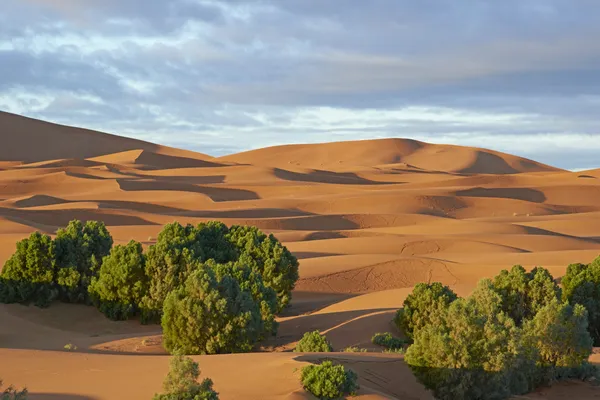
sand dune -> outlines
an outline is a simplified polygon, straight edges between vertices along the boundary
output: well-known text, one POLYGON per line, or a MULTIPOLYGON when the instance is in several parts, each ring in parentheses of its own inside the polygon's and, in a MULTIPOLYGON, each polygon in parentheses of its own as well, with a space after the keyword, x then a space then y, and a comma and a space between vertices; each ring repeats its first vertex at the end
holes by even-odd
MULTIPOLYGON (((272 147, 218 158, 78 128, 66 127, 0 112, 0 233, 0 266, 13 253, 16 242, 36 230, 50 234, 73 218, 105 221, 118 244, 135 239, 147 246, 153 243, 163 224, 170 222, 195 223, 217 219, 229 224, 251 224, 277 236, 300 260, 300 277, 291 307, 280 316, 280 333, 251 354, 197 357, 204 375, 213 379, 222 399, 311 399, 300 387, 297 369, 324 356, 289 353, 304 332, 318 328, 328 335, 336 351, 354 345, 368 349, 369 353, 327 355, 359 371, 362 380, 358 399, 428 399, 432 398, 414 378, 400 356, 385 355, 369 341, 375 332, 395 330, 389 320, 416 283, 436 280, 452 286, 461 296, 469 293, 480 278, 492 276, 513 265, 544 266, 559 278, 570 262, 589 262, 600 253, 600 170, 571 172, 490 150, 395 139, 272 147)), ((48 309, 0 304, 0 375, 5 381, 30 388, 33 399, 99 400, 104 399, 147 399, 159 390, 169 362, 161 345, 160 327, 108 321, 92 307, 58 304, 48 309), (76 344, 78 351, 71 353, 62 350, 66 343, 76 344)), ((598 398, 598 391, 587 385, 566 383, 523 397, 530 399, 598 398)))

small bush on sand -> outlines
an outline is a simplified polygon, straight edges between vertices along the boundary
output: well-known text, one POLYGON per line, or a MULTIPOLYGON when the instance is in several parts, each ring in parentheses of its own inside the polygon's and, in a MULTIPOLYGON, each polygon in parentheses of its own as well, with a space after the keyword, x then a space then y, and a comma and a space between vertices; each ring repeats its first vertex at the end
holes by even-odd
POLYGON ((200 383, 197 381, 200 374, 199 365, 189 357, 177 356, 171 359, 169 372, 163 384, 164 394, 156 394, 152 400, 219 400, 218 394, 213 388, 213 381, 207 378, 200 383))
POLYGON ((28 396, 28 392, 26 388, 21 391, 16 390, 12 385, 3 390, 3 383, 0 379, 0 400, 27 400, 28 396))
POLYGON ((357 346, 351 346, 346 348, 342 351, 346 352, 351 353, 363 352, 367 352, 367 349, 361 348, 357 346))
POLYGON ((305 333, 299 342, 293 352, 301 352, 305 353, 314 352, 329 352, 334 351, 330 343, 325 336, 320 334, 318 330, 314 331, 305 333))
POLYGON ((402 349, 405 343, 405 341, 399 338, 393 337, 391 333, 387 332, 388 333, 377 333, 373 336, 371 340, 373 344, 381 346, 389 350, 393 350, 402 349))
POLYGON ((345 368, 341 365, 335 365, 330 361, 325 361, 319 365, 310 365, 303 368, 301 374, 301 379, 304 389, 320 399, 337 399, 345 396, 354 395, 359 388, 357 381, 358 377, 354 371, 345 368))

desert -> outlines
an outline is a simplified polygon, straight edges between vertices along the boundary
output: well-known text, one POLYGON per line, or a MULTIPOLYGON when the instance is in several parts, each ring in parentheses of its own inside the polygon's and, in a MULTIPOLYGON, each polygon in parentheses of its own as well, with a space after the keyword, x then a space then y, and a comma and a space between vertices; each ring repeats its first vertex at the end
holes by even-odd
MULTIPOLYGON (((250 353, 194 356, 204 377, 211 377, 221 399, 311 399, 299 380, 299 369, 327 357, 355 370, 359 377, 358 399, 433 399, 432 394, 414 377, 401 354, 386 354, 370 340, 378 332, 397 332, 391 320, 415 285, 422 282, 439 282, 466 297, 482 278, 489 278, 518 264, 529 270, 540 265, 560 279, 571 263, 591 263, 600 253, 600 173, 596 170, 572 172, 489 149, 433 144, 407 139, 388 139, 271 147, 218 157, 0 112, 0 266, 14 253, 16 243, 36 231, 53 236, 73 219, 104 222, 118 245, 137 240, 146 248, 154 243, 163 225, 177 221, 185 225, 218 220, 227 225, 250 225, 274 236, 299 259, 299 278, 292 293, 291 305, 278 314, 279 332, 250 353), (320 330, 331 342, 333 353, 298 354, 291 351, 305 332, 320 330), (350 354, 342 350, 355 346, 367 351, 350 354)), ((160 326, 108 320, 92 306, 57 303, 48 308, 10 304, 0 304, 0 377, 5 383, 27 388, 31 399, 103 400, 108 399, 148 399, 161 390, 161 383, 168 370, 169 357, 162 345, 160 326), (70 343, 76 350, 64 349, 70 343)), ((600 394, 596 385, 568 380, 520 397, 531 399, 596 399, 600 394)))

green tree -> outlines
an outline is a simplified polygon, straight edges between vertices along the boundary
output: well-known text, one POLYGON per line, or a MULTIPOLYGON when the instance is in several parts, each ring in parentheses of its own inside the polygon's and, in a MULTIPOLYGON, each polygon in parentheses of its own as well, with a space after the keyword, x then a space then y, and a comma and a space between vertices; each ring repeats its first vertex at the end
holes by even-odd
POLYGON ((566 273, 562 280, 563 294, 565 299, 572 305, 579 304, 583 305, 588 313, 588 330, 596 346, 600 345, 600 257, 589 264, 583 264, 579 263, 569 265, 566 273))
POLYGON ((169 372, 163 384, 164 394, 158 394, 154 396, 154 400, 219 400, 218 394, 213 388, 213 383, 211 379, 207 378, 200 383, 198 381, 200 374, 199 365, 189 357, 176 356, 171 359, 169 372))
POLYGON ((97 273, 101 265, 103 257, 108 255, 113 244, 113 240, 104 223, 97 221, 88 221, 84 224, 78 220, 73 220, 65 228, 58 230, 55 240, 57 273, 56 281, 60 288, 63 301, 78 303, 89 303, 88 287, 92 279, 97 273))
POLYGON ((323 334, 322 336, 318 330, 317 330, 310 332, 306 332, 296 346, 293 352, 301 352, 305 353, 314 352, 329 352, 333 351, 331 344, 323 334))
POLYGON ((28 237, 18 242, 15 253, 7 260, 0 276, 2 280, 0 291, 0 301, 6 303, 28 303, 33 302, 39 306, 48 306, 56 297, 57 293, 53 286, 55 267, 54 245, 50 236, 35 232, 28 237))
POLYGON ((357 384, 358 376, 353 370, 347 369, 342 365, 334 365, 332 361, 325 361, 319 365, 310 365, 303 368, 301 374, 301 381, 304 388, 315 396, 320 399, 337 399, 346 396, 355 395, 360 386, 357 384))
POLYGON ((147 294, 148 280, 145 274, 145 258, 141 243, 132 240, 126 246, 118 245, 112 248, 109 255, 105 257, 97 277, 93 277, 88 290, 92 300, 99 310, 109 318, 115 320, 125 320, 134 315, 138 312, 142 299, 147 294))
POLYGON ((228 236, 229 241, 234 245, 239 254, 239 261, 249 266, 261 275, 266 286, 273 288, 278 296, 278 311, 282 311, 290 303, 293 290, 298 279, 298 262, 295 256, 272 235, 267 235, 254 226, 232 226, 229 231, 228 236))
POLYGON ((425 283, 420 283, 415 286, 411 294, 407 296, 403 304, 403 308, 398 311, 394 319, 396 325, 407 337, 412 338, 418 330, 432 323, 436 323, 447 308, 450 303, 457 299, 457 295, 447 286, 444 286, 438 282, 429 284, 425 283))
POLYGON ((169 293, 164 303, 162 322, 165 349, 172 353, 201 354, 233 353, 250 351, 259 339, 263 329, 259 307, 253 300, 249 293, 241 289, 237 280, 227 275, 218 280, 212 268, 198 265, 193 268, 194 272, 188 277, 184 285, 169 293))

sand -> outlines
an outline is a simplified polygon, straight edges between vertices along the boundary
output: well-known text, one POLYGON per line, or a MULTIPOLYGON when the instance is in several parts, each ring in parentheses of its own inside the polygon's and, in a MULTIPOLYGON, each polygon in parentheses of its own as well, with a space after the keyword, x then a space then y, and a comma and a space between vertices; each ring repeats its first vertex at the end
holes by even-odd
MULTIPOLYGON (((300 277, 290 309, 283 312, 279 335, 251 354, 196 357, 204 375, 212 378, 223 399, 311 399, 298 382, 299 368, 324 357, 289 352, 305 331, 318 329, 326 333, 337 352, 350 345, 368 348, 368 353, 327 355, 356 369, 361 377, 359 399, 431 399, 431 395, 415 380, 400 355, 387 355, 369 342, 373 333, 394 330, 390 320, 416 282, 441 281, 466 296, 478 280, 520 263, 527 268, 542 265, 561 277, 570 262, 589 262, 600 254, 600 170, 571 172, 490 150, 395 139, 272 147, 218 158, 93 131, 56 125, 6 113, 0 114, 0 266, 12 254, 16 242, 36 230, 51 234, 72 219, 105 221, 118 244, 134 239, 152 245, 163 224, 171 222, 192 223, 217 219, 229 224, 251 224, 276 235, 300 260, 300 277)), ((7 383, 28 387, 34 399, 148 399, 160 389, 168 364, 158 326, 142 326, 134 321, 119 323, 109 321, 91 307, 59 304, 45 310, 17 305, 0 305, 0 377, 7 383), (62 348, 69 342, 78 348, 70 352, 62 348)), ((600 392, 592 386, 569 382, 523 397, 534 399, 598 399, 600 392)))

